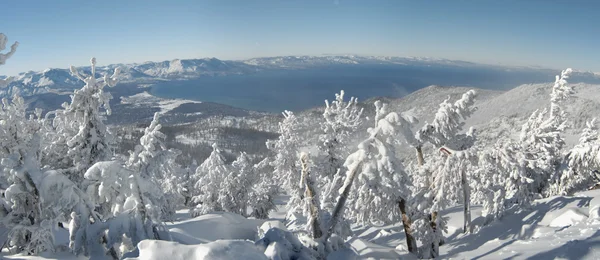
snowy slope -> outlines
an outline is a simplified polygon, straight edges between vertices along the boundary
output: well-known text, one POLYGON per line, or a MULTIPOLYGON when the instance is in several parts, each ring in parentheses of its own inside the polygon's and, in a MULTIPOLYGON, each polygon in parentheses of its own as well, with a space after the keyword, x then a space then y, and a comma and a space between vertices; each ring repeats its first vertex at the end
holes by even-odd
MULTIPOLYGON (((559 196, 535 201, 531 207, 510 212, 502 219, 482 228, 475 234, 462 234, 462 209, 458 207, 445 210, 440 214, 449 217, 446 244, 440 247, 440 259, 600 259, 600 219, 597 212, 600 207, 600 189, 578 193, 574 196, 559 196)), ((181 210, 178 215, 180 219, 172 223, 167 223, 176 242, 144 242, 140 245, 142 249, 139 259, 163 259, 167 256, 171 259, 190 259, 184 256, 211 256, 203 259, 240 259, 239 256, 252 257, 247 259, 262 259, 251 242, 255 239, 257 229, 264 221, 246 219, 235 214, 223 213, 208 214, 197 218, 187 219, 188 214, 181 210)), ((416 259, 404 251, 404 238, 401 225, 386 226, 353 227, 354 237, 348 241, 349 248, 331 255, 328 259, 416 259)), ((2 259, 86 259, 66 252, 46 253, 41 256, 10 255, 3 251, 2 259)), ((481 223, 480 207, 473 207, 473 224, 481 223)), ((280 212, 272 215, 281 216, 280 212)), ((284 208, 281 204, 280 211, 284 208)))
MULTIPOLYGON (((507 214, 503 219, 483 228, 477 233, 470 235, 451 235, 446 244, 440 248, 441 258, 458 259, 600 259, 600 224, 597 218, 589 218, 590 205, 591 200, 600 197, 600 191, 595 190, 579 193, 572 197, 553 197, 536 201, 530 209, 524 209, 507 214)), ((460 209, 456 214, 450 214, 451 221, 460 224, 462 220, 460 209)))
MULTIPOLYGON (((493 142, 499 138, 518 134, 522 125, 533 111, 540 109, 549 108, 549 100, 552 83, 538 84, 523 85, 506 92, 491 99, 481 100, 477 102, 478 110, 467 121, 467 126, 473 126, 478 129, 482 140, 488 143, 493 142)), ((600 114, 600 85, 577 84, 576 89, 577 93, 561 105, 570 114, 569 122, 572 126, 566 133, 568 147, 574 145, 578 138, 579 130, 585 126, 585 122, 592 119, 600 114)))
MULTIPOLYGON (((452 87, 430 86, 414 92, 400 99, 374 98, 366 102, 367 115, 372 115, 372 101, 379 99, 390 104, 391 110, 416 116, 420 122, 416 125, 415 130, 426 122, 432 120, 439 105, 443 100, 449 97, 451 102, 457 100, 462 94, 471 89, 475 89, 478 94, 476 102, 477 111, 466 121, 465 130, 472 126, 477 130, 480 141, 484 145, 490 144, 502 137, 518 138, 522 125, 534 110, 548 108, 550 104, 550 93, 553 82, 541 84, 532 84, 522 85, 505 92, 465 87, 452 87)), ((575 84, 576 94, 561 105, 570 115, 569 121, 572 126, 566 133, 567 146, 572 146, 578 141, 579 130, 585 126, 585 122, 600 115, 600 85, 580 84, 575 84)))

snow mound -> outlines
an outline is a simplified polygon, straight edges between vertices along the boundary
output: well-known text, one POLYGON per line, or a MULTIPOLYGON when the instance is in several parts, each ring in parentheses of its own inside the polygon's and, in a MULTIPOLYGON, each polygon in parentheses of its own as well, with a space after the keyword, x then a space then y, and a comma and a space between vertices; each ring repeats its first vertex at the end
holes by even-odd
POLYGON ((224 239, 246 239, 254 241, 257 237, 258 232, 258 228, 265 220, 247 219, 237 214, 222 212, 216 212, 168 225, 173 240, 183 244, 199 244, 224 239))
POLYGON ((276 220, 269 220, 271 221, 266 221, 259 227, 258 232, 258 236, 260 237, 264 237, 265 234, 272 228, 276 228, 280 229, 284 231, 288 231, 288 230, 285 224, 280 221, 276 220))
POLYGON ((565 211, 557 217, 551 221, 552 222, 548 225, 551 227, 567 227, 573 225, 574 225, 587 219, 588 217, 587 215, 580 210, 576 208, 570 208, 565 211))
POLYGON ((588 214, 589 219, 596 222, 600 222, 600 196, 596 196, 598 197, 594 197, 589 203, 589 216, 588 214))
POLYGON ((240 240, 216 240, 218 241, 197 245, 185 245, 174 242, 153 240, 145 240, 138 243, 139 257, 135 258, 126 258, 132 260, 162 260, 166 259, 173 260, 186 260, 190 259, 201 260, 233 260, 237 259, 256 260, 266 260, 267 258, 253 242, 240 240))
POLYGON ((397 251, 392 248, 379 245, 371 243, 362 239, 356 238, 352 238, 347 242, 355 253, 357 254, 359 259, 403 259, 405 258, 410 259, 410 255, 400 255, 397 251))

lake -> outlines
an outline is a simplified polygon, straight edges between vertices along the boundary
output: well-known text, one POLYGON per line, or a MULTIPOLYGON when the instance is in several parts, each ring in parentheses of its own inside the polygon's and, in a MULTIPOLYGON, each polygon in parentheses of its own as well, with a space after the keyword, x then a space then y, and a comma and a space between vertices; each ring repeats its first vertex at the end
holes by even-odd
POLYGON ((432 85, 451 86, 464 86, 498 90, 507 90, 522 84, 548 82, 554 82, 555 71, 526 69, 520 70, 505 70, 494 67, 467 67, 438 65, 430 66, 390 65, 370 64, 368 65, 337 65, 306 69, 288 70, 271 70, 242 75, 208 76, 191 80, 171 81, 154 85, 150 90, 153 95, 166 98, 178 98, 214 102, 257 111, 280 112, 286 109, 296 111, 322 105, 325 99, 331 100, 339 90, 344 89, 347 96, 354 96, 362 100, 378 96, 401 97, 419 89, 432 85))

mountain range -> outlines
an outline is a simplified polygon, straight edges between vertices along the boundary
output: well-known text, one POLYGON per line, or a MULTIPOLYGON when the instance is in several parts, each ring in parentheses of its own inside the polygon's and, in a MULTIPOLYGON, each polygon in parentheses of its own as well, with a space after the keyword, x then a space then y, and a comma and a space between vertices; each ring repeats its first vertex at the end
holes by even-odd
MULTIPOLYGON (((553 74, 557 72, 549 69, 526 67, 511 67, 481 64, 463 61, 440 59, 407 57, 384 57, 345 55, 343 56, 292 56, 257 58, 239 61, 227 60, 220 60, 216 58, 190 59, 177 59, 169 61, 126 64, 113 64, 96 68, 98 73, 110 73, 116 67, 121 67, 121 83, 153 83, 174 80, 182 80, 213 76, 249 74, 258 73, 271 70, 289 70, 315 68, 337 65, 343 66, 370 65, 383 65, 406 66, 428 68, 433 67, 470 68, 483 68, 501 71, 518 71, 536 73, 553 74)), ((68 69, 52 68, 37 72, 32 71, 20 73, 7 89, 3 90, 0 94, 10 94, 18 91, 23 95, 29 95, 73 90, 82 86, 81 82, 70 74, 68 69)), ((600 82, 600 75, 588 72, 578 72, 576 76, 587 82, 591 81, 600 82)), ((79 70, 89 74, 90 67, 80 67, 79 70)))

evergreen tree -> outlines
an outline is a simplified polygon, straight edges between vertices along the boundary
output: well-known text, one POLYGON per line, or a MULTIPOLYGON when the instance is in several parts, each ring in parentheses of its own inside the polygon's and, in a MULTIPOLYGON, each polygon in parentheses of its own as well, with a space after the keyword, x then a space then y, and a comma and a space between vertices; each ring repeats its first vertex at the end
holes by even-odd
POLYGON ((90 166, 97 162, 111 159, 112 153, 110 146, 113 138, 104 123, 105 119, 100 108, 104 108, 107 115, 111 113, 109 101, 112 97, 109 93, 104 91, 104 86, 115 87, 120 68, 115 69, 113 76, 105 75, 101 78, 96 78, 96 58, 91 58, 91 75, 80 74, 75 67, 71 66, 71 73, 86 84, 83 88, 75 91, 71 98, 71 103, 63 103, 63 109, 54 112, 55 116, 53 120, 53 131, 49 131, 47 137, 50 142, 45 149, 48 158, 44 161, 58 169, 64 169, 70 179, 81 187, 83 180, 83 175, 90 166))
POLYGON ((217 144, 212 144, 213 150, 209 157, 196 169, 195 178, 199 180, 195 183, 195 194, 192 200, 197 206, 191 212, 192 216, 197 216, 216 211, 223 211, 222 205, 219 202, 219 193, 221 192, 223 181, 229 172, 229 168, 221 151, 217 144))

